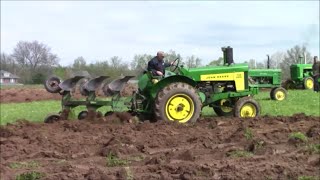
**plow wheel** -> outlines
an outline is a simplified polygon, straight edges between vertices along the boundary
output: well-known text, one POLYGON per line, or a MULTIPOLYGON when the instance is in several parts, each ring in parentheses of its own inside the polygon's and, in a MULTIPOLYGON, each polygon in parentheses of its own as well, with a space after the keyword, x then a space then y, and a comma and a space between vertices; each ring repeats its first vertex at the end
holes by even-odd
POLYGON ((62 89, 59 86, 59 85, 61 81, 58 77, 55 76, 51 76, 53 77, 49 77, 45 82, 44 85, 46 90, 51 93, 57 93, 62 89))
POLYGON ((213 107, 213 109, 218 116, 229 116, 233 114, 233 110, 232 106, 234 103, 233 104, 232 99, 222 99, 216 102, 215 103, 216 106, 219 106, 217 107, 213 107))
POLYGON ((172 83, 163 88, 158 94, 155 101, 155 116, 156 120, 174 121, 179 123, 196 122, 200 115, 201 111, 201 107, 202 105, 199 97, 197 94, 195 89, 191 86, 185 83, 172 83))
POLYGON ((44 122, 47 123, 52 123, 56 122, 60 120, 60 115, 54 114, 50 115, 49 115, 45 118, 44 122))
POLYGON ((308 78, 304 78, 303 83, 303 85, 304 89, 309 89, 307 90, 313 89, 314 83, 312 78, 310 77, 306 77, 308 78))
POLYGON ((78 119, 81 120, 85 120, 83 119, 90 120, 96 120, 96 118, 100 118, 104 116, 103 115, 100 111, 90 110, 88 111, 81 111, 78 115, 78 119))
POLYGON ((105 117, 113 115, 115 113, 112 111, 107 111, 104 115, 105 117))
POLYGON ((242 97, 236 102, 235 106, 234 115, 235 117, 246 118, 251 118, 259 116, 260 112, 260 107, 258 103, 253 99, 250 97, 242 97))
POLYGON ((273 88, 270 92, 270 98, 273 100, 281 101, 286 99, 287 95, 287 91, 284 88, 280 87, 277 87, 273 88))
POLYGON ((86 119, 88 116, 88 111, 81 111, 78 115, 78 119, 81 120, 86 119))

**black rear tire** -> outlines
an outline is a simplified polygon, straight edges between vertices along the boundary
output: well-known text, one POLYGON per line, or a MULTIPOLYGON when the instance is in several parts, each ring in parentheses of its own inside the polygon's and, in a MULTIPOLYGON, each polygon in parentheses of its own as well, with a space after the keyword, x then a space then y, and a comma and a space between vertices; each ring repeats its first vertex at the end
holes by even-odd
POLYGON ((234 113, 234 109, 229 106, 231 106, 235 103, 232 102, 232 99, 222 99, 217 101, 213 104, 217 107, 213 107, 213 109, 218 116, 232 116, 234 113), (224 103, 228 103, 228 106, 223 106, 224 103), (224 102, 225 101, 227 102, 224 102), (229 109, 230 108, 232 109, 229 109))
POLYGON ((295 89, 296 87, 295 83, 293 83, 295 82, 291 80, 287 80, 282 84, 282 88, 283 87, 287 90, 291 89, 295 89))
POLYGON ((169 84, 161 90, 159 91, 155 100, 154 110, 155 114, 155 119, 158 120, 173 121, 181 123, 192 123, 196 122, 199 117, 201 113, 202 105, 200 98, 197 93, 195 88, 185 83, 180 82, 178 83, 173 83, 169 84), (181 116, 176 115, 180 113, 181 116))

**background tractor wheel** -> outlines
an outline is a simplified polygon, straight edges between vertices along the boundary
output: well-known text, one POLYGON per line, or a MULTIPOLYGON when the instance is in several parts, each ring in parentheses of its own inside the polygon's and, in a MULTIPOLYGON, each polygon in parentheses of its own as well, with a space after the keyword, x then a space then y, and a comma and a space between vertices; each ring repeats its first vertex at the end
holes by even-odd
POLYGON ((51 76, 53 77, 49 77, 45 82, 44 85, 46 90, 51 93, 57 93, 62 89, 59 86, 59 85, 61 81, 58 77, 55 76, 51 76))
POLYGON ((285 89, 281 87, 277 87, 273 88, 270 92, 270 98, 273 100, 281 101, 286 99, 287 95, 287 93, 286 89, 285 89))
POLYGON ((260 106, 255 100, 250 97, 242 97, 236 102, 234 110, 234 115, 235 117, 246 118, 251 118, 259 116, 260 112, 260 106))
POLYGON ((175 121, 180 123, 195 122, 200 117, 202 104, 198 95, 193 87, 188 84, 184 83, 172 83, 163 88, 158 94, 155 100, 155 105, 154 107, 156 120, 175 121))
POLYGON ((310 77, 306 77, 308 78, 304 78, 303 83, 304 90, 305 89, 310 89, 308 90, 313 89, 314 83, 312 78, 310 77))
POLYGON ((86 119, 88 115, 88 111, 81 111, 78 115, 78 119, 81 120, 86 119))
POLYGON ((45 118, 44 122, 47 123, 52 123, 56 122, 60 120, 60 115, 54 114, 53 115, 49 115, 45 118))
POLYGON ((233 115, 234 112, 232 107, 230 107, 234 104, 232 100, 232 99, 223 99, 219 100, 214 103, 216 105, 214 106, 219 106, 217 107, 213 107, 213 109, 218 116, 229 116, 233 115))
POLYGON ((291 89, 295 89, 296 88, 294 82, 291 80, 287 80, 282 84, 282 88, 283 87, 287 90, 291 89))

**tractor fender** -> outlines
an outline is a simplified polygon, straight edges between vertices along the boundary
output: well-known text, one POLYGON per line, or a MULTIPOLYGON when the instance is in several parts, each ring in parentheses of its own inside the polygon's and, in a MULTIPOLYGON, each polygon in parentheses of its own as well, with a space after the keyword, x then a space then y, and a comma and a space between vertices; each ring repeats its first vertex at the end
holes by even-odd
POLYGON ((159 91, 160 90, 165 87, 169 84, 178 82, 182 82, 190 85, 194 87, 195 85, 196 87, 196 82, 192 79, 186 76, 178 75, 173 75, 168 77, 167 77, 161 80, 154 85, 151 90, 151 94, 153 98, 156 98, 156 96, 159 91))

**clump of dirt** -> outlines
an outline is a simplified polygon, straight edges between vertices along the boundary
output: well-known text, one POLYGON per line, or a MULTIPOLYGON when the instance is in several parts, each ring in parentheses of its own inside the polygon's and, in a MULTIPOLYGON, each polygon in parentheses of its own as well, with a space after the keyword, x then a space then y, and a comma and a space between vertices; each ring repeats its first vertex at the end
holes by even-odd
POLYGON ((132 117, 125 113, 121 114, 115 113, 103 121, 59 121, 51 124, 33 123, 24 121, 0 127, 0 176, 4 179, 13 179, 23 172, 34 171, 44 173, 47 179, 258 179, 296 179, 300 176, 319 176, 320 165, 316 149, 309 152, 306 146, 319 144, 319 118, 303 115, 298 115, 291 117, 262 117, 251 119, 240 119, 228 117, 220 117, 200 119, 195 125, 189 125, 163 122, 149 123, 151 122, 128 123, 132 117), (308 136, 308 141, 299 146, 293 146, 288 140, 292 132, 300 132, 308 136), (108 121, 118 117, 118 123, 108 121))
POLYGON ((310 137, 319 137, 320 139, 320 124, 318 124, 316 125, 311 127, 307 132, 307 136, 310 137))
POLYGON ((138 85, 136 84, 131 83, 127 83, 124 88, 121 92, 121 94, 120 92, 121 96, 131 96, 134 94, 132 93, 138 91, 138 85))

